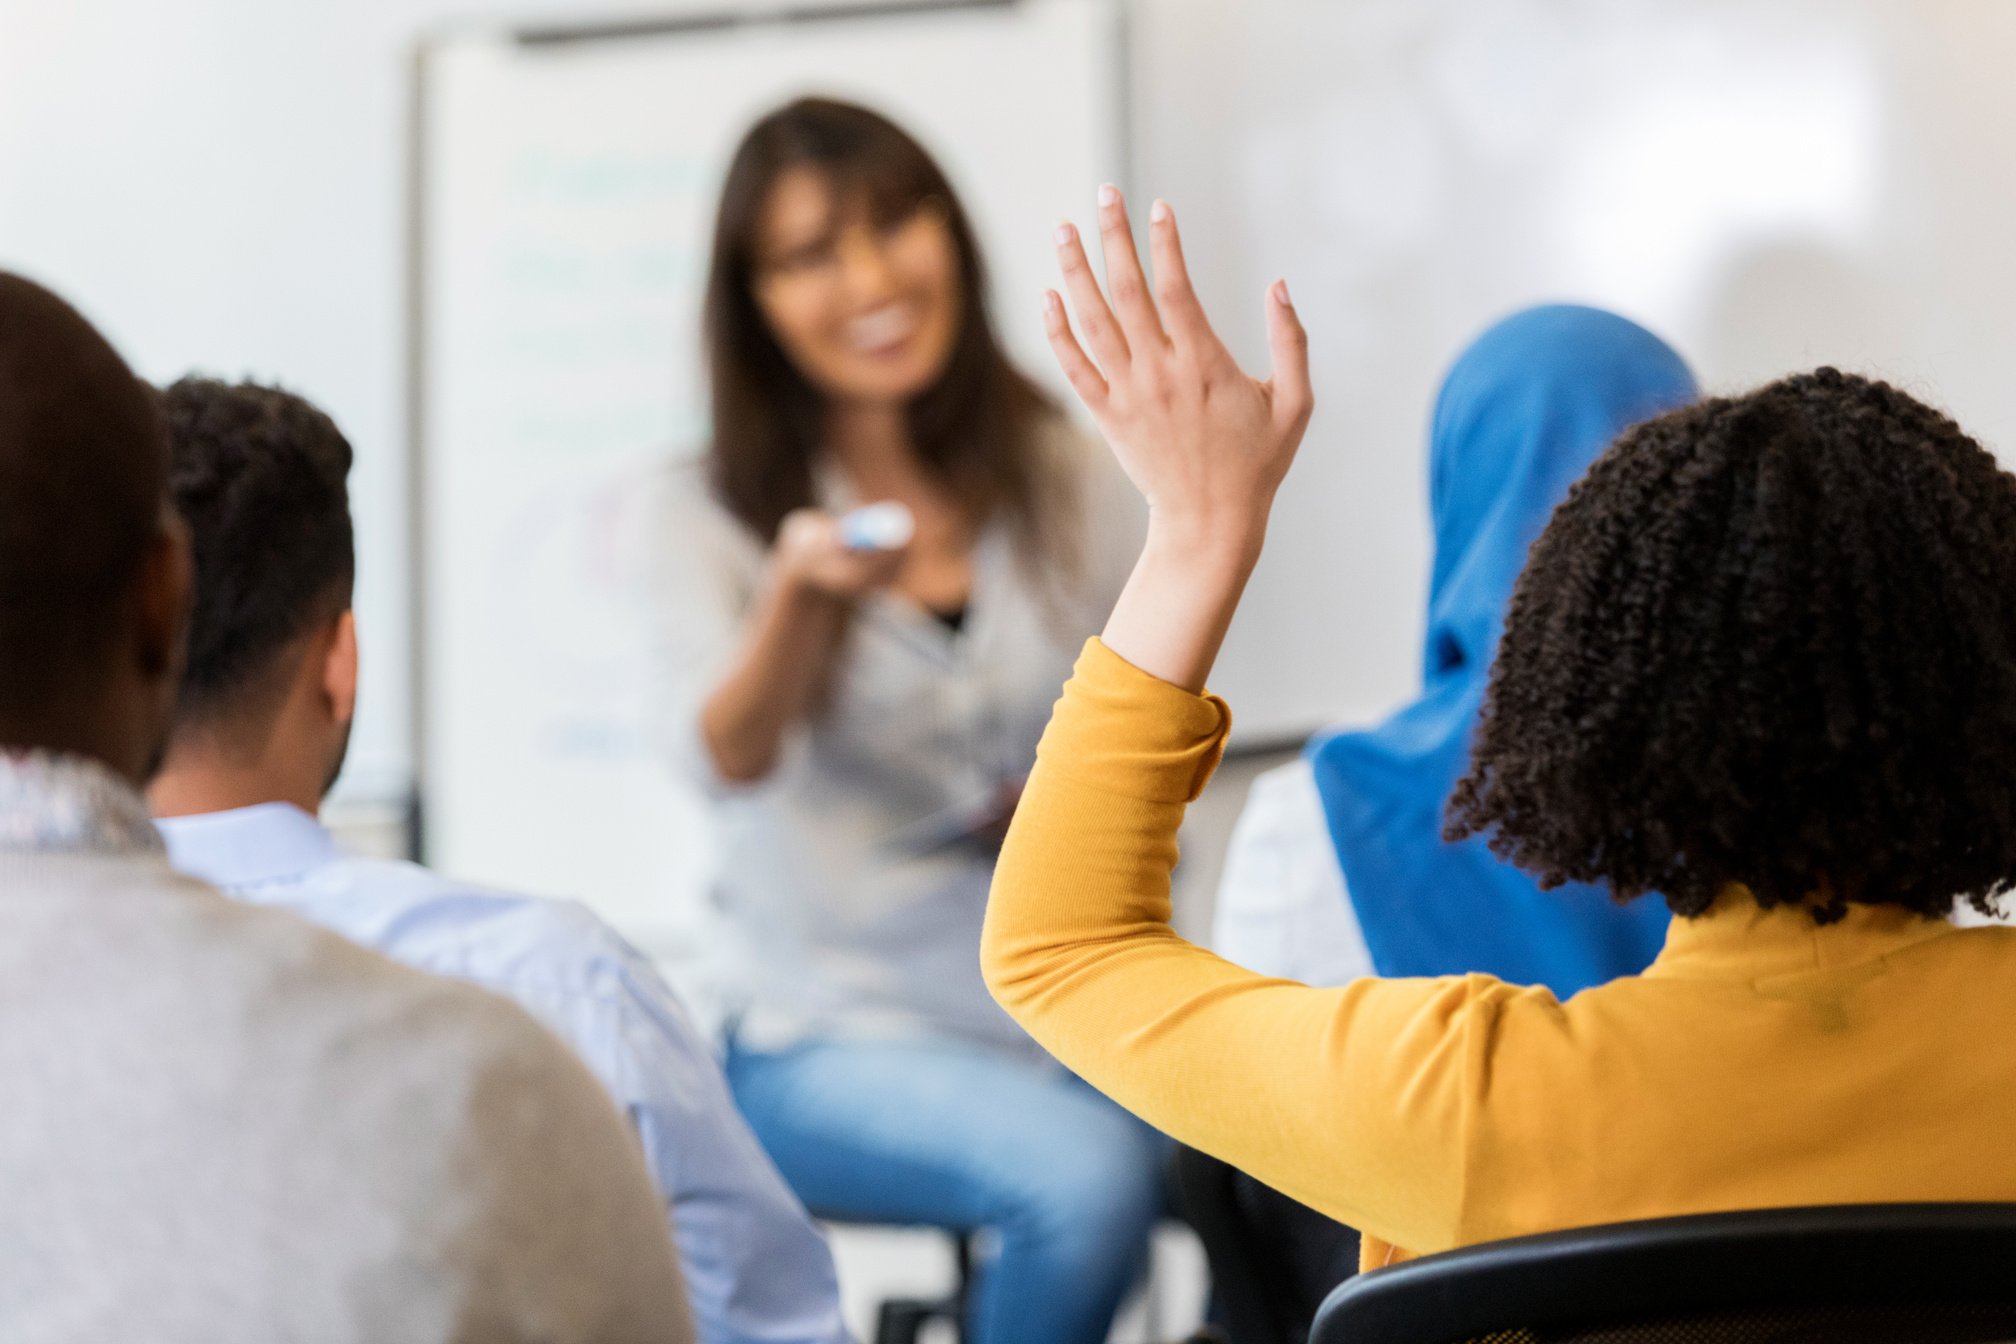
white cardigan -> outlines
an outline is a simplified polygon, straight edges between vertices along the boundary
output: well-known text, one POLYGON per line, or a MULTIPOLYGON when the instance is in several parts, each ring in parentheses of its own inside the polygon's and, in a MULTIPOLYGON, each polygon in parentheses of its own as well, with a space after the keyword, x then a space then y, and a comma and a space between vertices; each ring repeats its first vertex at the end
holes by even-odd
MULTIPOLYGON (((716 863, 711 895, 725 927, 712 952, 711 994, 745 1047, 776 1050, 811 1035, 885 1039, 947 1036, 1034 1053, 1035 1048, 988 996, 978 969, 978 944, 995 855, 970 835, 1007 786, 1019 786, 1079 646, 1100 628, 1138 553, 1146 513, 1104 446, 1058 422, 1039 445, 1075 475, 1080 486, 1078 575, 1064 584, 1040 578, 1016 552, 1005 527, 989 526, 977 542, 971 598, 958 631, 898 594, 876 594, 858 605, 820 710, 793 730, 771 776, 743 787, 719 779, 699 734, 699 709, 734 656, 769 563, 766 549, 714 499, 698 463, 673 468, 662 518, 658 592, 662 738, 675 768, 704 794, 710 807, 716 863)), ((831 475, 821 483, 821 505, 838 513, 859 503, 831 475)))

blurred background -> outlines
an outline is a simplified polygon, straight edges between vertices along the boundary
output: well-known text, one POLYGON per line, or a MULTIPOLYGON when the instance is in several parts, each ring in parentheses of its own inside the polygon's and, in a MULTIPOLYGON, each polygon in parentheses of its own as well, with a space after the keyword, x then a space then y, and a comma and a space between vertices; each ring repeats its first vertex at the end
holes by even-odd
MULTIPOLYGON (((1287 275, 1310 330, 1321 407, 1217 680, 1237 712, 1243 758, 1214 785, 1191 828, 1181 923, 1204 926, 1217 850, 1249 774, 1328 722, 1369 718, 1411 688, 1425 579, 1424 426, 1440 367, 1475 330, 1514 305, 1559 298, 1612 306, 1660 330, 1721 390, 1822 361, 1879 373, 1942 405, 1998 452, 2016 445, 2016 183, 2004 146, 2016 118, 2016 7, 2003 0, 1045 0, 839 8, 557 0, 527 6, 464 0, 0 0, 0 259, 77 301, 150 379, 196 370, 279 381, 327 407, 354 442, 365 680, 360 720, 335 814, 359 845, 426 856, 464 876, 588 900, 675 971, 697 937, 707 837, 650 747, 641 549, 653 470, 699 442, 696 291, 719 168, 749 116, 792 92, 836 91, 888 110, 944 157, 994 261, 997 316, 1023 363, 1055 386, 1035 318, 1057 215, 1087 221, 1100 180, 1176 204, 1205 302, 1238 354, 1258 362, 1263 286, 1287 275)), ((1195 1312, 1179 1264, 1157 1330, 1195 1312)))

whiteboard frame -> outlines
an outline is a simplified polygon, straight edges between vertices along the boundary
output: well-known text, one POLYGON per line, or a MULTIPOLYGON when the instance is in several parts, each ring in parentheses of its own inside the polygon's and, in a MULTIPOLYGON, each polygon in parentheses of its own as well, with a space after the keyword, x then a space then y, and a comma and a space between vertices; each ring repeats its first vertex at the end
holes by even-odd
MULTIPOLYGON (((843 0, 839 3, 628 16, 558 23, 530 21, 503 28, 461 25, 424 34, 413 46, 410 57, 403 285, 407 542, 410 559, 408 693, 412 776, 405 817, 405 849, 416 862, 428 861, 428 623, 433 576, 427 560, 428 472, 427 414, 428 256, 429 109, 433 58, 458 42, 502 36, 524 48, 554 48, 693 34, 715 34, 732 29, 824 24, 950 12, 1018 8, 1018 0, 843 0)), ((1132 189, 1135 159, 1131 0, 1082 0, 1108 9, 1114 29, 1113 124, 1121 186, 1132 189)))

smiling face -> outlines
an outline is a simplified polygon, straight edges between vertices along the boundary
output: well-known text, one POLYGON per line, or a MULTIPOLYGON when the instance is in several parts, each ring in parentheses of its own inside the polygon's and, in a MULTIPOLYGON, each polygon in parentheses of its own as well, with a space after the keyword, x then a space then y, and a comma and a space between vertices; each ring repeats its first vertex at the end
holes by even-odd
POLYGON ((796 167, 779 175, 760 208, 754 248, 753 298, 778 345, 800 373, 820 394, 834 401, 905 404, 928 390, 942 375, 957 343, 963 304, 958 250, 943 203, 931 197, 892 217, 877 215, 864 198, 837 193, 827 178, 810 167, 796 167))

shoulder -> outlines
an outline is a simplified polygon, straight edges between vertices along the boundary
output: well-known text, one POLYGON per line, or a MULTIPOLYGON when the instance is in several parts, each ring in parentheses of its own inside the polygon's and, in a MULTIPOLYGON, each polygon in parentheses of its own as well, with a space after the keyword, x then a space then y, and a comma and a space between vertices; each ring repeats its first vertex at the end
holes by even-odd
MULTIPOLYGON (((490 1182, 509 1184, 509 1164, 598 1133, 611 1110, 604 1091, 572 1051, 521 1005, 443 967, 411 963, 315 929, 301 934, 291 962, 277 962, 260 1010, 269 1053, 313 1060, 313 1077, 303 1079, 312 1094, 344 1096, 359 1141, 388 1135, 395 1144, 435 1142, 438 1152, 479 1153, 490 1182)), ((469 1175, 439 1170, 422 1154, 408 1164, 416 1181, 429 1171, 452 1184, 465 1184, 469 1175)), ((280 911, 254 911, 250 914, 285 920, 280 911)))
MULTIPOLYGON (((555 1300, 586 1283, 597 1289, 564 1309, 584 1318, 579 1328, 556 1328, 555 1339, 656 1338, 642 1322, 680 1312, 682 1296, 660 1205, 633 1135, 606 1089, 578 1054, 519 1004, 475 984, 382 963, 375 993, 355 993, 339 1030, 312 1041, 317 1065, 292 1103, 302 1115, 326 1115, 318 1143, 341 1161, 315 1165, 335 1185, 365 1184, 383 1216, 401 1221, 408 1261, 434 1264, 464 1281, 466 1291, 501 1318, 550 1319, 555 1300), (609 1322, 635 1313, 639 1319, 620 1331, 609 1322)), ((274 1032, 295 1045, 301 1013, 275 1014, 274 1032)), ((386 962, 358 948, 350 962, 386 962)))
POLYGON ((206 882, 178 875, 173 877, 172 928, 164 935, 176 944, 175 956, 203 965, 203 982, 211 993, 236 997, 274 995, 326 1002, 337 1007, 353 1003, 360 1012, 381 1011, 427 997, 438 983, 280 906, 268 906, 231 899, 206 882))
POLYGON ((711 536, 744 538, 753 546, 757 540, 730 511, 717 490, 707 460, 703 454, 684 452, 667 458, 659 467, 639 477, 637 484, 648 512, 664 524, 700 528, 711 536))
POLYGON ((697 513, 724 512, 712 486, 711 475, 704 451, 683 448, 668 454, 659 466, 649 476, 650 503, 664 510, 689 510, 697 513))
MULTIPOLYGON (((163 861, 76 868, 73 882, 49 892, 49 932, 67 936, 36 954, 60 953, 63 964, 43 995, 46 1013, 78 1032, 116 1031, 127 1100, 144 1096, 148 1103, 113 1126, 133 1152, 169 1136, 196 1167, 223 1154, 248 1183, 212 1190, 221 1208, 286 1208, 318 1211, 298 1228, 306 1254, 342 1257, 394 1252, 460 1291, 479 1278, 500 1303, 530 1291, 530 1308, 566 1274, 578 1279, 598 1264, 635 1261, 662 1282, 647 1253, 664 1229, 627 1130, 602 1088, 570 1052, 517 1005, 465 983, 422 973, 281 910, 234 901, 208 884, 174 874, 163 861), (376 1228, 371 1248, 339 1235, 360 1225, 376 1228), (559 1231, 551 1226, 554 1208, 586 1209, 559 1231), (122 898, 79 903, 79 894, 122 898)), ((78 1105, 92 1104, 106 1077, 102 1060, 79 1078, 78 1105)), ((96 1152, 106 1139, 84 1134, 77 1143, 96 1152)))
POLYGON ((1922 950, 1934 958, 1942 958, 1953 965, 1978 965, 1983 975, 1998 974, 2016 955, 2016 926, 2009 921, 2016 918, 2016 912, 1987 916, 1963 904, 1949 921, 1955 926, 1951 933, 1927 939, 1913 947, 1912 952, 1922 950))
POLYGON ((547 992, 615 997, 642 975, 654 975, 647 962, 610 925, 578 902, 506 892, 456 880, 415 864, 401 861, 347 859, 334 866, 331 876, 374 911, 378 926, 371 945, 401 961, 440 974, 487 982, 504 982, 547 992))
POLYGON ((1121 496, 1133 498, 1135 493, 1110 449, 1100 437, 1062 411, 1043 415, 1035 424, 1031 438, 1031 450, 1047 468, 1075 485, 1090 499, 1110 501, 1121 496))
POLYGON ((727 589, 743 597, 761 574, 768 549, 759 537, 730 512, 716 490, 704 457, 686 455, 667 461, 640 483, 644 515, 651 520, 649 546, 654 593, 660 600, 676 608, 690 604, 698 593, 716 594, 727 589))
MULTIPOLYGON (((572 1070, 565 1050, 516 1005, 473 986, 327 930, 287 911, 230 900, 202 882, 175 877, 181 925, 171 953, 209 1001, 206 1016, 241 1033, 249 1056, 307 1072, 304 1081, 316 1087, 315 1075, 350 1074, 369 1091, 424 1089, 430 1080, 467 1079, 500 1069, 535 1077, 572 1070)), ((405 865, 377 865, 419 885, 405 865)), ((431 900, 409 906, 422 920, 430 914, 431 900)))
MULTIPOLYGON (((1509 1047, 1523 1063, 1534 1063, 1533 1043, 1544 1039, 1555 1043, 1540 1059, 1559 1059, 1562 1042, 1572 1045, 1575 1031, 1563 1007, 1546 988, 1516 986, 1480 972, 1453 976, 1402 978, 1365 977, 1317 991, 1349 1009, 1341 1021, 1366 1040, 1384 1043, 1383 1057, 1366 1061, 1367 1070, 1386 1079, 1376 1087, 1389 1097, 1407 1096, 1406 1108, 1432 1107, 1442 1121, 1458 1122, 1482 1083, 1498 1071, 1509 1047)), ((1416 1110, 1416 1119, 1426 1119, 1429 1113, 1416 1110)))
POLYGON ((1062 409, 1043 413, 1032 421, 1031 439, 1034 450, 1047 456, 1051 461, 1075 469, 1083 469, 1095 455, 1106 452, 1104 446, 1096 435, 1062 409))

